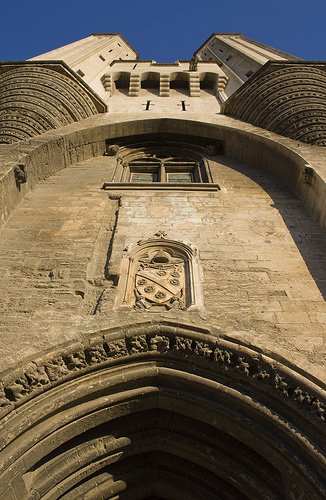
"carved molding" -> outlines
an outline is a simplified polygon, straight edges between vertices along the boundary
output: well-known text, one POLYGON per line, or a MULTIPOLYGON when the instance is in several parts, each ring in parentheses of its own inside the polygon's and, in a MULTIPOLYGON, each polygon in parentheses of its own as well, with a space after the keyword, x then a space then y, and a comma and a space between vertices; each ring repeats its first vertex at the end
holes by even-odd
POLYGON ((53 64, 27 63, 9 64, 0 64, 0 143, 11 143, 41 134, 45 132, 86 118, 105 111, 106 107, 96 95, 69 72, 62 63, 53 64))
MULTIPOLYGON (((253 349, 211 336, 207 330, 171 323, 147 324, 100 332, 84 343, 52 354, 37 363, 32 363, 15 378, 7 381, 1 388, 1 394, 15 393, 15 401, 3 411, 18 407, 1 421, 0 446, 2 448, 0 470, 4 490, 0 498, 9 499, 10 484, 17 488, 23 483, 21 498, 30 499, 57 491, 63 492, 74 487, 75 498, 84 497, 77 474, 93 477, 97 463, 101 475, 103 466, 108 466, 111 474, 115 474, 114 463, 119 463, 119 479, 129 472, 123 459, 135 458, 135 464, 148 452, 159 451, 161 442, 183 478, 183 469, 190 459, 196 477, 200 471, 203 478, 209 473, 214 485, 219 484, 222 463, 225 479, 234 478, 236 489, 250 493, 253 489, 270 491, 271 480, 278 481, 282 490, 282 477, 290 479, 291 490, 317 500, 321 499, 325 490, 323 458, 322 454, 324 421, 310 407, 314 404, 320 408, 321 404, 310 383, 305 384, 302 376, 273 359, 262 356, 253 349), (26 381, 34 387, 34 391, 20 395, 26 381), (239 486, 240 477, 245 481, 239 486)), ((265 493, 261 498, 275 498, 265 493)), ((90 486, 86 480, 85 491, 90 486)))
POLYGON ((85 335, 79 342, 48 354, 3 377, 0 386, 0 412, 5 417, 0 420, 1 478, 4 489, 0 493, 0 498, 9 499, 12 487, 20 488, 21 498, 43 498, 57 492, 73 491, 76 498, 81 498, 89 488, 95 471, 102 477, 103 466, 108 465, 108 474, 115 474, 114 462, 118 463, 120 479, 128 476, 129 457, 137 463, 148 453, 167 450, 169 461, 176 460, 181 480, 189 464, 202 479, 210 472, 216 493, 220 491, 219 480, 223 477, 236 486, 229 498, 237 498, 238 489, 250 499, 254 490, 257 498, 285 498, 284 492, 291 492, 291 497, 321 500, 326 493, 324 444, 326 440, 325 425, 325 391, 294 367, 287 366, 277 357, 266 356, 253 348, 228 339, 219 338, 207 329, 174 321, 148 322, 100 331, 93 335, 85 335), (272 495, 274 482, 279 495, 272 495), (86 482, 79 482, 80 473, 86 482))
POLYGON ((0 410, 4 415, 32 397, 57 385, 90 372, 125 362, 130 363, 134 361, 134 357, 141 358, 145 356, 146 360, 153 356, 172 361, 184 360, 188 366, 200 366, 229 380, 242 380, 249 386, 256 387, 262 394, 267 393, 289 405, 292 409, 301 413, 325 426, 326 420, 326 395, 324 390, 293 368, 286 366, 282 362, 262 354, 247 346, 213 336, 210 331, 172 322, 150 323, 128 327, 101 332, 75 347, 63 349, 45 357, 31 362, 25 367, 4 376, 0 382, 0 410))
POLYGON ((276 133, 302 142, 319 146, 326 146, 326 65, 322 63, 308 63, 268 63, 223 104, 222 111, 226 114, 276 133))

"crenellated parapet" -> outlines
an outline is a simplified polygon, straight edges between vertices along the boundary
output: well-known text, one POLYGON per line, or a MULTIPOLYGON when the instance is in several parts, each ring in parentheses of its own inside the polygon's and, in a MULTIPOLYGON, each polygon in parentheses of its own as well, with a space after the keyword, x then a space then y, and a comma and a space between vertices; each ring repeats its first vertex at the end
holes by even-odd
POLYGON ((178 61, 172 64, 160 64, 153 61, 137 61, 117 60, 112 62, 106 72, 102 75, 101 79, 102 85, 110 98, 113 94, 118 93, 132 97, 136 97, 147 94, 147 93, 161 97, 170 97, 177 92, 181 93, 189 97, 203 97, 206 91, 223 101, 226 99, 223 94, 228 81, 228 77, 216 62, 197 62, 195 70, 191 65, 191 61, 178 61))

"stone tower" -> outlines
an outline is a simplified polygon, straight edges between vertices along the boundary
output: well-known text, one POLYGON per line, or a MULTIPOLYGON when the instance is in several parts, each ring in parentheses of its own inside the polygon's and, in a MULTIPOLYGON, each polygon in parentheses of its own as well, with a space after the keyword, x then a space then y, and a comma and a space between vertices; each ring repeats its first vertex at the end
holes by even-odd
POLYGON ((214 33, 189 60, 166 64, 140 60, 138 54, 119 33, 94 33, 90 37, 23 62, 0 63, 1 265, 0 498, 5 500, 72 499, 254 499, 319 500, 326 498, 325 296, 326 290, 325 223, 326 68, 324 62, 308 62, 249 39, 238 33, 214 33))

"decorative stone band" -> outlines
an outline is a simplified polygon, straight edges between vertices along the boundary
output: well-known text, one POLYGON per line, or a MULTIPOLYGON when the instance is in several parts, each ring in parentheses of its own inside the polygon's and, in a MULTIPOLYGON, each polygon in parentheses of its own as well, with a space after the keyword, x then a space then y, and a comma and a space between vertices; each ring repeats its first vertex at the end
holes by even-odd
POLYGON ((233 381, 243 383, 260 394, 268 394, 269 399, 281 400, 281 406, 286 402, 290 407, 290 412, 301 412, 313 422, 325 425, 326 419, 326 403, 325 392, 321 387, 294 368, 287 366, 280 361, 260 353, 252 348, 224 339, 215 337, 209 330, 202 329, 170 322, 162 323, 151 323, 103 331, 96 335, 86 339, 79 344, 62 349, 45 358, 37 359, 23 368, 4 376, 0 384, 0 412, 3 416, 33 397, 69 380, 93 371, 128 363, 156 360, 172 363, 186 362, 187 366, 186 370, 209 370, 209 376, 227 378, 227 385, 233 381))
POLYGON ((106 111, 106 106, 96 94, 83 82, 76 77, 63 62, 44 63, 40 62, 23 62, 19 63, 1 63, 0 68, 0 143, 11 143, 41 134, 48 130, 60 127, 106 111))
POLYGON ((298 141, 319 146, 326 146, 326 63, 293 62, 275 63, 269 62, 264 66, 223 104, 222 112, 252 124, 298 141))

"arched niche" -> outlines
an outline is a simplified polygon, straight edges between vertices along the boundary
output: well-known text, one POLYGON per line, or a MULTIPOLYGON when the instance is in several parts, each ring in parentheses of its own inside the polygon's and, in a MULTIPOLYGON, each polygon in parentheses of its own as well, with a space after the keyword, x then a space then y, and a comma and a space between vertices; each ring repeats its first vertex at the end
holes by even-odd
POLYGON ((119 310, 130 309, 139 309, 157 312, 175 309, 184 310, 199 310, 203 305, 203 300, 200 276, 199 263, 197 255, 197 250, 182 242, 166 239, 162 236, 138 242, 138 246, 128 249, 122 261, 115 308, 119 310))
POLYGON ((186 95, 189 95, 190 89, 189 90, 190 81, 190 77, 189 73, 179 72, 174 72, 170 74, 170 89, 173 89, 178 92, 183 93, 186 95))
POLYGON ((152 134, 172 134, 176 137, 181 134, 183 142, 185 136, 191 141, 195 137, 200 138, 206 146, 217 140, 225 143, 224 152, 225 156, 245 162, 271 174, 289 186, 301 199, 324 230, 326 223, 326 206, 324 202, 326 190, 325 176, 320 166, 320 151, 312 146, 301 145, 289 139, 221 115, 214 116, 214 123, 206 116, 204 121, 169 118, 140 118, 131 120, 128 115, 112 123, 103 123, 103 115, 97 116, 86 122, 82 121, 75 124, 73 130, 69 127, 64 127, 53 132, 48 132, 40 137, 38 141, 21 143, 17 152, 14 148, 5 150, 4 173, 0 195, 0 224, 2 225, 25 195, 41 180, 73 164, 81 159, 87 159, 103 154, 107 140, 118 142, 119 137, 142 136, 152 134), (18 191, 13 170, 13 164, 18 162, 23 154, 27 171, 27 182, 18 191))
POLYGON ((215 93, 219 92, 218 91, 218 74, 211 72, 201 72, 200 75, 200 89, 213 91, 215 93))
POLYGON ((157 89, 157 91, 159 91, 160 83, 160 74, 159 72, 149 71, 150 72, 145 72, 141 73, 140 77, 141 87, 143 89, 157 89))
MULTIPOLYGON (((132 172, 145 167, 156 169, 158 174, 157 179, 161 182, 166 182, 166 172, 172 171, 181 167, 187 170, 193 171, 193 180, 197 183, 212 183, 213 181, 206 155, 208 149, 201 146, 187 143, 168 141, 149 141, 149 142, 121 145, 118 153, 116 166, 112 177, 111 182, 129 182, 132 172)), ((217 152, 223 146, 218 143, 213 146, 217 152)), ((108 143, 107 148, 111 148, 108 143)))

